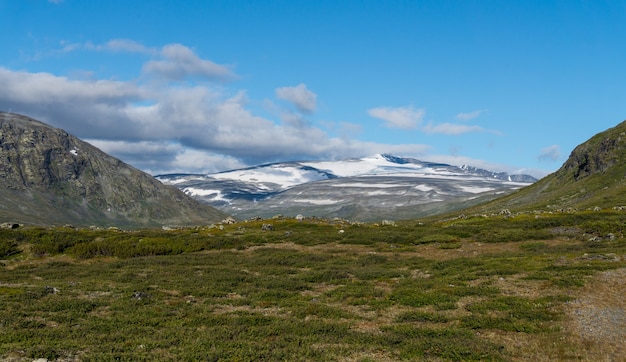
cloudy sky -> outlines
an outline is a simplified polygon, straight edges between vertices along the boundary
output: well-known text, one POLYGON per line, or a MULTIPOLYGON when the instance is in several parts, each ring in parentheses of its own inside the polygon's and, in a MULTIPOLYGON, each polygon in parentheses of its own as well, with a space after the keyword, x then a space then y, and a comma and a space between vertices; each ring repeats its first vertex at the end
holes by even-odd
POLYGON ((467 164, 499 171, 522 172, 540 177, 559 168, 576 145, 626 119, 626 3, 622 1, 444 1, 274 1, 202 0, 171 1, 0 0, 0 110, 24 114, 68 131, 136 167, 153 174, 178 172, 205 173, 276 161, 338 159, 385 153, 459 165, 467 164))

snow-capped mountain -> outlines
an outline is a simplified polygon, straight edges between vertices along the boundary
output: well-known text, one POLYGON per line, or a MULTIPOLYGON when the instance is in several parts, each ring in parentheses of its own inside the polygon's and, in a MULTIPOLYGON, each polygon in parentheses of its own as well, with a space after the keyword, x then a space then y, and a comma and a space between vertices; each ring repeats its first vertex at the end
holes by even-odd
POLYGON ((156 176, 160 181, 177 187, 189 195, 235 216, 242 218, 257 216, 269 217, 277 214, 292 215, 301 214, 309 216, 357 218, 361 220, 373 220, 380 217, 391 218, 417 217, 461 207, 503 194, 532 183, 537 180, 527 175, 511 175, 493 172, 468 166, 457 167, 445 164, 426 162, 411 158, 403 158, 390 155, 376 155, 371 157, 333 161, 316 161, 275 163, 206 175, 174 174, 156 176))

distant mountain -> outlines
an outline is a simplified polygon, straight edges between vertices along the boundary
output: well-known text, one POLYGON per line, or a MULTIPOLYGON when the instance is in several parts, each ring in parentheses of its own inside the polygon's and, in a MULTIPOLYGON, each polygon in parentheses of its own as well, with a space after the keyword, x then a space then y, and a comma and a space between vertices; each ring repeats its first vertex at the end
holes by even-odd
POLYGON ((189 197, 176 188, 164 185, 149 175, 134 168, 63 131, 22 115, 0 112, 0 222, 12 222, 36 225, 55 225, 72 224, 78 226, 113 226, 133 228, 167 225, 172 226, 210 223, 223 219, 226 214, 189 197))
POLYGON ((464 165, 460 168, 465 170, 469 173, 477 175, 481 175, 488 178, 492 178, 500 180, 507 181, 526 183, 533 183, 537 181, 537 179, 529 175, 525 174, 509 174, 505 172, 494 172, 470 166, 464 165))
POLYGON ((177 174, 156 176, 163 183, 176 186, 191 196, 239 218, 259 216, 270 217, 277 214, 348 218, 368 221, 383 218, 397 219, 425 216, 470 206, 505 194, 536 181, 533 177, 526 175, 509 175, 467 166, 460 167, 383 154, 370 157, 333 161, 311 161, 276 163, 206 175, 177 174))
POLYGON ((527 211, 532 210, 547 211, 572 208, 582 209, 609 208, 626 206, 626 120, 616 126, 598 134, 576 147, 571 153, 568 159, 559 170, 547 176, 530 186, 497 200, 477 206, 469 210, 478 212, 493 211, 506 208, 512 211, 527 211))

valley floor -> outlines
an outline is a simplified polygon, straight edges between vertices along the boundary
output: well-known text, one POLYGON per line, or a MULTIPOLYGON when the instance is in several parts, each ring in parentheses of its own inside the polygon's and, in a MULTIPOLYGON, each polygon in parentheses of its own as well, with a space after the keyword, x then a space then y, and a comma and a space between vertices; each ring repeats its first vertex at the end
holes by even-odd
POLYGON ((263 220, 216 227, 174 230, 145 230, 130 232, 99 230, 35 229, 0 231, 5 257, 0 266, 0 358, 7 361, 189 360, 239 361, 256 360, 337 361, 492 360, 510 361, 551 360, 614 361, 626 358, 623 342, 626 332, 626 283, 626 244, 621 229, 625 219, 623 213, 589 214, 502 218, 467 218, 425 223, 408 222, 395 225, 354 224, 339 220, 263 220))

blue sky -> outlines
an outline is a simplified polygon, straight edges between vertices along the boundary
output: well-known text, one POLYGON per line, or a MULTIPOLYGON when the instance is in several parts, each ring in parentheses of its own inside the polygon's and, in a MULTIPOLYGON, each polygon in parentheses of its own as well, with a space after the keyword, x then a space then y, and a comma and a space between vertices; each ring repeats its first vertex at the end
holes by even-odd
POLYGON ((153 174, 176 172, 207 173, 274 161, 339 159, 385 153, 459 165, 467 164, 499 171, 524 172, 540 177, 559 168, 576 145, 626 119, 626 2, 622 1, 254 1, 0 0, 0 110, 25 114, 65 130, 136 167, 153 174))

